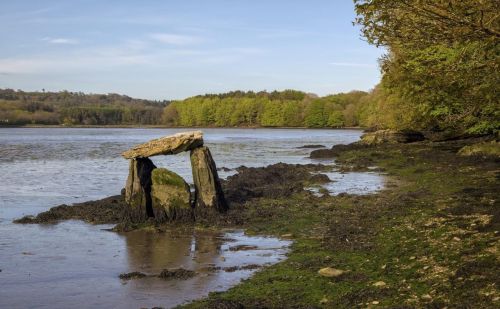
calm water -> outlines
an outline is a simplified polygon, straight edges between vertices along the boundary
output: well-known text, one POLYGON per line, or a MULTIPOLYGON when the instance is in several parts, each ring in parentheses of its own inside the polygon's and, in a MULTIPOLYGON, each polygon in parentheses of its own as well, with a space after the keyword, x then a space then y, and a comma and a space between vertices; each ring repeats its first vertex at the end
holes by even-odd
MULTIPOLYGON (((0 130, 0 170, 2 177, 0 190, 0 308, 37 307, 55 308, 80 307, 133 308, 159 306, 169 307, 206 295, 211 291, 227 289, 253 273, 248 270, 207 272, 202 270, 211 265, 223 267, 250 264, 262 265, 275 263, 284 258, 289 242, 268 237, 249 237, 240 231, 225 231, 209 235, 194 231, 158 233, 137 232, 122 235, 105 231, 106 225, 90 225, 77 221, 69 221, 54 225, 15 225, 11 223, 14 218, 38 213, 58 204, 69 204, 118 194, 124 185, 128 169, 127 161, 121 158, 120 153, 134 145, 155 138, 186 130, 168 129, 87 129, 13 128, 0 130), (153 274, 164 268, 178 267, 195 270, 200 274, 186 281, 164 281, 152 278, 123 282, 117 277, 120 273, 139 271, 153 274), (227 248, 240 244, 256 245, 255 250, 234 251, 227 248)), ((315 163, 307 158, 311 150, 296 148, 306 144, 322 144, 328 147, 340 143, 349 143, 358 140, 361 132, 354 130, 204 129, 205 143, 211 150, 218 167, 263 166, 279 162, 294 163, 315 163)), ((336 182, 330 185, 331 192, 370 193, 381 187, 382 177, 372 174, 355 173, 351 174, 329 174, 336 182)), ((174 170, 190 182, 191 174, 188 154, 173 156, 153 157, 154 164, 174 170)), ((220 177, 226 177, 234 172, 220 172, 220 177)))

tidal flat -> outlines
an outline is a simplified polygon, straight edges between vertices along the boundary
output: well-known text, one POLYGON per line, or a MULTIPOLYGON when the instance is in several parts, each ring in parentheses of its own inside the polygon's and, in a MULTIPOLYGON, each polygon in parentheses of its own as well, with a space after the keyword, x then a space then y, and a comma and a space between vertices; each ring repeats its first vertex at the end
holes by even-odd
MULTIPOLYGON (((362 133, 358 130, 272 130, 206 129, 206 141, 211 147, 222 179, 234 178, 232 188, 229 180, 226 184, 228 198, 236 200, 231 215, 199 222, 191 226, 152 227, 129 233, 109 232, 119 220, 119 209, 124 204, 120 192, 126 178, 127 162, 120 157, 120 152, 135 144, 180 131, 156 129, 101 129, 13 128, 0 131, 1 154, 5 160, 1 163, 5 181, 0 191, 2 206, 0 210, 0 238, 2 305, 63 307, 76 301, 89 306, 118 303, 125 307, 152 306, 170 307, 205 296, 210 292, 225 290, 264 268, 285 258, 292 240, 287 237, 271 237, 263 233, 250 235, 240 227, 249 222, 244 202, 275 194, 270 188, 281 187, 280 196, 288 196, 302 191, 310 171, 318 169, 318 164, 329 166, 333 161, 320 163, 309 158, 310 149, 299 147, 309 144, 327 143, 331 145, 356 141, 362 133), (161 280, 156 276, 165 270, 174 270, 180 268, 196 271, 196 275, 187 280, 161 280), (134 272, 144 274, 144 278, 121 281, 120 275, 134 272), (241 184, 253 189, 242 199, 237 190, 241 184), (14 224, 13 220, 24 218, 20 223, 37 223, 33 224, 14 224), (275 168, 267 169, 257 168, 273 164, 275 168), (253 250, 234 250, 245 246, 253 250), (281 178, 272 176, 287 171, 281 178), (273 180, 277 182, 271 186, 265 185, 273 180), (234 176, 240 173, 249 177, 234 176), (293 171, 301 171, 295 177, 293 171)), ((155 164, 174 170, 188 180, 192 181, 186 155, 155 158, 155 164)))

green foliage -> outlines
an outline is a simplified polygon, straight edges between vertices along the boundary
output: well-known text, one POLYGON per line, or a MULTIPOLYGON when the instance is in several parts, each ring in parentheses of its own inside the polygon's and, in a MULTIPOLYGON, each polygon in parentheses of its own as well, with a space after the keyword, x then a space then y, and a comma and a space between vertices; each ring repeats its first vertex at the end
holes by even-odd
POLYGON ((233 127, 238 126, 261 127, 312 127, 316 128, 325 127, 357 126, 359 124, 358 113, 362 99, 368 96, 367 92, 357 91, 333 95, 321 98, 294 90, 286 90, 281 92, 276 91, 270 92, 246 92, 236 91, 223 94, 211 94, 189 98, 181 101, 174 101, 164 109, 163 118, 163 123, 172 126, 198 126, 233 127))
POLYGON ((362 26, 362 32, 371 44, 386 46, 390 52, 381 61, 383 73, 382 82, 367 103, 370 107, 364 106, 361 118, 362 124, 379 127, 448 131, 460 134, 465 133, 484 134, 498 132, 500 125, 499 83, 500 77, 500 22, 498 13, 499 5, 495 1, 455 0, 424 1, 420 0, 393 1, 385 0, 355 0, 357 16, 356 22, 362 26))
POLYGON ((162 120, 162 111, 168 102, 160 102, 134 99, 127 96, 112 94, 107 95, 75 93, 65 91, 59 92, 31 92, 15 91, 11 89, 0 89, 0 125, 19 125, 34 124, 57 125, 126 125, 141 124, 148 125, 161 124, 162 120))

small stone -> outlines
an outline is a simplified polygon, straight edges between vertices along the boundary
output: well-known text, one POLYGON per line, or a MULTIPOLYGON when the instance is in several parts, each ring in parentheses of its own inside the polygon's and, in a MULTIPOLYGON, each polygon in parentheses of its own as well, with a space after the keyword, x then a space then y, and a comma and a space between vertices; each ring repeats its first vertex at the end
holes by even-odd
POLYGON ((421 299, 426 300, 431 300, 432 298, 432 296, 428 294, 425 294, 421 296, 421 299))
POLYGON ((459 242, 462 240, 458 237, 453 237, 453 241, 459 242))
POLYGON ((325 304, 329 302, 329 300, 325 297, 324 297, 320 300, 320 304, 325 304))
POLYGON ((378 287, 382 287, 386 286, 386 283, 383 281, 378 281, 374 283, 373 286, 378 287))
POLYGON ((413 260, 417 259, 416 258, 415 256, 412 256, 408 259, 413 260))
POLYGON ((378 305, 379 303, 379 301, 372 301, 373 306, 374 305, 378 305))
POLYGON ((346 273, 346 271, 329 267, 325 267, 327 268, 323 268, 318 271, 318 274, 325 277, 337 277, 341 276, 346 273))

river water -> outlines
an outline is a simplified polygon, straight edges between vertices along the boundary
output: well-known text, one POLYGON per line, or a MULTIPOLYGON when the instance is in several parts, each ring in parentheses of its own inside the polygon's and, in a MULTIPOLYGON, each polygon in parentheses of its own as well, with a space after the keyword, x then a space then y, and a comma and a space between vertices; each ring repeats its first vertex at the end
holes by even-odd
MULTIPOLYGON (((222 231, 215 233, 201 233, 195 230, 162 233, 142 232, 119 234, 106 231, 109 225, 91 225, 78 221, 68 221, 53 225, 17 225, 12 223, 13 219, 42 212, 55 205, 76 203, 118 194, 124 185, 128 170, 128 163, 119 154, 134 145, 156 138, 187 130, 184 129, 2 128, 0 134, 0 308, 93 308, 100 307, 111 308, 170 307, 207 295, 210 291, 225 290, 251 275, 254 270, 223 271, 227 267, 250 264, 267 265, 275 263, 285 258, 289 241, 264 236, 258 237, 246 236, 243 231, 222 231), (167 268, 179 267, 194 270, 199 274, 191 279, 166 281, 155 278, 126 281, 118 279, 119 274, 135 271, 153 274, 167 268), (230 248, 240 245, 250 245, 251 250, 238 251, 230 248), (219 271, 206 271, 211 266, 221 267, 219 271)), ((301 164, 319 163, 308 158, 311 149, 298 148, 307 144, 320 144, 330 147, 335 144, 352 142, 359 139, 361 132, 357 130, 248 129, 203 129, 205 142, 210 149, 218 167, 233 169, 239 166, 258 167, 280 162, 301 164)), ((336 181, 329 186, 333 195, 342 192, 365 194, 380 189, 383 181, 380 175, 369 173, 331 174, 330 178, 336 181)), ((174 156, 153 157, 155 165, 173 170, 190 182, 192 179, 188 153, 174 156)), ((219 171, 221 178, 230 175, 235 171, 219 171)))

